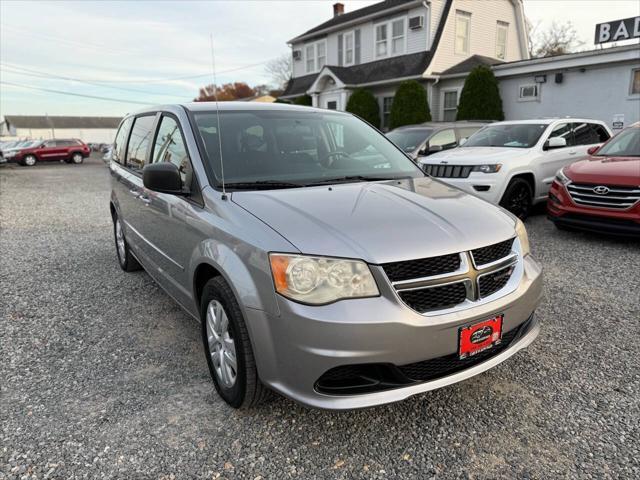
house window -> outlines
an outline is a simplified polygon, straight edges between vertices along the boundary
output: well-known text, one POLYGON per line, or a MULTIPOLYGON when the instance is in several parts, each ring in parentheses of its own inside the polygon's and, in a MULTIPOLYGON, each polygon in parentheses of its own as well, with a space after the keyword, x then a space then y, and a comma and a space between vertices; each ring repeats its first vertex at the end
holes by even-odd
POLYGON ((326 41, 322 41, 305 46, 306 73, 311 73, 315 71, 319 71, 326 63, 326 41))
POLYGON ((636 69, 633 69, 632 72, 630 90, 630 94, 633 95, 640 95, 640 68, 636 69))
POLYGON ((344 65, 350 65, 354 63, 354 32, 350 32, 344 35, 344 65))
POLYGON ((383 116, 382 114, 383 120, 383 127, 386 129, 390 128, 389 127, 389 117, 390 115, 394 97, 383 97, 382 110, 383 116))
POLYGON ((496 46, 496 57, 503 60, 506 58, 506 53, 508 33, 508 23, 497 21, 496 46))
POLYGON ((376 57, 383 57, 387 55, 387 24, 382 24, 377 26, 376 27, 376 42, 375 46, 376 50, 376 57))
POLYGON ((458 97, 458 93, 457 89, 452 91, 445 91, 443 101, 443 121, 455 121, 457 112, 458 97))
POLYGON ((326 61, 326 44, 323 42, 321 42, 316 44, 317 52, 317 70, 319 70, 325 65, 326 61))
POLYGON ((388 55, 397 55, 405 53, 406 33, 406 25, 405 18, 401 18, 385 23, 376 25, 375 30, 375 57, 384 57, 388 55))
POLYGON ((470 33, 470 26, 471 14, 469 13, 457 10, 456 14, 455 53, 461 55, 469 55, 470 33))
POLYGON ((405 47, 405 23, 404 19, 400 19, 392 22, 391 27, 392 32, 391 47, 391 51, 392 55, 395 55, 404 53, 405 47))
POLYGON ((306 49, 306 73, 313 72, 315 68, 315 45, 307 45, 305 51, 306 49))
POLYGON ((529 85, 523 85, 519 86, 519 94, 518 101, 537 101, 539 98, 539 84, 531 84, 529 85))

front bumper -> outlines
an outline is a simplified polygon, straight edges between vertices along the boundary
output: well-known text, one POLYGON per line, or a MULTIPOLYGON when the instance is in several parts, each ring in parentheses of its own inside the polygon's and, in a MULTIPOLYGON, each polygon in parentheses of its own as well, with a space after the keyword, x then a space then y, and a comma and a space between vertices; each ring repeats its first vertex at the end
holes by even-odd
POLYGON ((640 237, 640 202, 626 210, 622 210, 584 206, 574 203, 565 187, 554 181, 550 189, 547 205, 548 218, 557 225, 575 229, 600 233, 634 237, 640 237))
POLYGON ((542 275, 540 267, 529 254, 523 260, 523 272, 518 288, 493 301, 442 315, 421 315, 398 301, 388 287, 379 284, 381 297, 342 301, 320 307, 304 306, 278 296, 280 316, 271 316, 262 311, 248 309, 246 315, 261 380, 275 390, 298 402, 311 407, 341 410, 368 407, 402 400, 413 395, 442 387, 471 377, 489 369, 505 360, 530 344, 539 333, 539 325, 532 315, 539 302, 542 291, 542 275), (366 393, 331 395, 319 392, 316 386, 317 380, 330 369, 347 365, 380 364, 406 365, 455 354, 458 347, 458 331, 461 326, 477 322, 500 313, 504 315, 503 330, 506 334, 530 321, 509 346, 482 362, 461 371, 435 379, 390 389, 366 393))
POLYGON ((466 192, 474 195, 495 205, 499 204, 503 192, 504 180, 500 174, 488 174, 473 172, 466 178, 448 178, 434 177, 438 180, 456 187, 466 192))

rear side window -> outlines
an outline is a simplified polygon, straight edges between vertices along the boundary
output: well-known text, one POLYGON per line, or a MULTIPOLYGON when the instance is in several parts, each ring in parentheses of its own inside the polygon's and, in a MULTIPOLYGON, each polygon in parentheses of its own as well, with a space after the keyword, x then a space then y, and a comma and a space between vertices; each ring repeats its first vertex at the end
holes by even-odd
POLYGON ((153 163, 166 162, 172 163, 178 167, 184 185, 191 185, 193 175, 190 161, 182 134, 178 125, 175 119, 169 116, 163 116, 155 142, 153 154, 153 163))
POLYGON ((124 164, 125 152, 125 148, 128 135, 133 119, 132 117, 127 117, 122 123, 117 133, 114 143, 112 154, 112 159, 118 163, 124 164))
POLYGON ((601 125, 588 123, 574 123, 573 125, 575 144, 578 145, 590 145, 605 142, 609 137, 607 132, 601 125))
POLYGON ((429 147, 440 146, 444 149, 448 149, 452 148, 456 146, 456 138, 455 133, 453 129, 447 129, 437 133, 429 139, 429 147))
POLYGON ((147 153, 153 134, 152 130, 155 120, 155 115, 137 117, 134 121, 128 145, 126 162, 128 167, 135 171, 141 171, 147 162, 147 153))

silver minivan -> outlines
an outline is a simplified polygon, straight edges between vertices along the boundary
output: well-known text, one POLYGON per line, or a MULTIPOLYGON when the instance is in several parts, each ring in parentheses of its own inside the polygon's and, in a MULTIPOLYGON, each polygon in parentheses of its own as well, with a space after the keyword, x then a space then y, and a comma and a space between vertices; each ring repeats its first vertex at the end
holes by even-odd
POLYGON ((469 378, 498 364, 533 342, 540 329, 534 315, 542 290, 541 269, 531 256, 525 225, 508 212, 425 175, 400 149, 369 125, 351 114, 291 105, 224 102, 163 106, 125 116, 117 134, 110 163, 112 179, 111 209, 118 261, 125 272, 143 268, 191 315, 200 321, 205 355, 217 392, 234 408, 254 406, 272 390, 308 406, 331 409, 350 409, 392 402, 469 378))

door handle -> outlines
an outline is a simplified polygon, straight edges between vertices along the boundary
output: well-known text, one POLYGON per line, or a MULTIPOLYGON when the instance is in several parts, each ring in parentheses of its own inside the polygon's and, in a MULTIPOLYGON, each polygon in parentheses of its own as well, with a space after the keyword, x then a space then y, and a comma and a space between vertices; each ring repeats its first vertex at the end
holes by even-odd
POLYGON ((148 196, 144 194, 140 194, 137 198, 141 200, 146 206, 150 205, 152 201, 148 196))
POLYGON ((567 152, 571 155, 575 155, 577 152, 574 150, 572 151, 567 152))
POLYGON ((134 189, 130 189, 129 192, 130 194, 136 198, 138 198, 140 196, 140 192, 139 191, 134 189))

